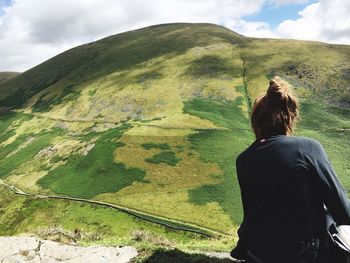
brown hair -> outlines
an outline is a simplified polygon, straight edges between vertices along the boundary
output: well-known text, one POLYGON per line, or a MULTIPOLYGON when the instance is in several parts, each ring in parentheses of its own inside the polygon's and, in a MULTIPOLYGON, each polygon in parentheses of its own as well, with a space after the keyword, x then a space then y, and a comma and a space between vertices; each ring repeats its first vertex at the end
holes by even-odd
POLYGON ((270 80, 270 84, 267 90, 267 92, 256 99, 253 106, 251 122, 253 130, 257 139, 267 138, 273 135, 288 135, 292 134, 296 118, 298 115, 298 101, 292 94, 286 82, 276 75, 270 80))

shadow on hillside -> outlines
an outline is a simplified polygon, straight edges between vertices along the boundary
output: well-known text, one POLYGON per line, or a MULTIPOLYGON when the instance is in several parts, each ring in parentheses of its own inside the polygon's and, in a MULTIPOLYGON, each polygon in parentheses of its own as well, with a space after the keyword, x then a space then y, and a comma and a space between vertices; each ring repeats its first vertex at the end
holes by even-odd
POLYGON ((207 256, 202 254, 192 254, 186 253, 176 249, 167 251, 162 249, 159 249, 154 252, 151 256, 144 261, 142 262, 147 263, 180 263, 178 262, 185 263, 228 263, 239 262, 234 260, 233 260, 225 258, 225 259, 216 258, 207 256))
POLYGON ((236 77, 241 75, 243 69, 234 65, 230 64, 228 60, 222 58, 214 55, 206 55, 191 62, 188 68, 184 74, 189 75, 196 77, 201 77, 216 78, 225 74, 232 75, 236 77))
POLYGON ((55 84, 59 86, 66 81, 80 85, 84 85, 98 79, 118 71, 134 70, 143 63, 149 60, 166 56, 169 58, 184 54, 189 49, 200 46, 206 46, 226 41, 233 44, 241 42, 241 37, 222 27, 210 24, 183 24, 165 24, 122 33, 105 38, 96 42, 92 42, 72 49, 62 53, 51 59, 7 81, 0 82, 0 86, 2 90, 6 90, 5 95, 0 97, 0 106, 7 107, 19 106, 27 99, 39 92, 55 84))

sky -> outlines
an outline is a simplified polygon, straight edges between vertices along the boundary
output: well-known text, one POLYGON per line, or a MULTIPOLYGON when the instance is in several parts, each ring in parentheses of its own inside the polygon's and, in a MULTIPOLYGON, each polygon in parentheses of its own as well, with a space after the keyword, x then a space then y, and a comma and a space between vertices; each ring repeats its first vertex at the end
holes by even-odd
POLYGON ((254 37, 283 38, 293 39, 312 40, 338 44, 350 44, 350 0, 0 0, 0 71, 15 71, 22 72, 70 48, 114 34, 156 24, 176 22, 203 22, 219 24, 243 35, 254 37))

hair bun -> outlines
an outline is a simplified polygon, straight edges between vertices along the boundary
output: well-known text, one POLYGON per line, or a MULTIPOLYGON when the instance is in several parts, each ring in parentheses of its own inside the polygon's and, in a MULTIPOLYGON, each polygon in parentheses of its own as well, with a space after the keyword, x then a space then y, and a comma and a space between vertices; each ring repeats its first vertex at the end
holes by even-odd
POLYGON ((251 121, 254 132, 257 139, 267 138, 268 136, 283 134, 287 135, 292 134, 295 121, 298 115, 298 102, 296 97, 294 97, 287 83, 277 76, 271 79, 266 93, 256 99, 253 106, 251 121))
POLYGON ((266 94, 266 96, 269 102, 273 104, 283 104, 288 103, 288 100, 290 96, 290 91, 287 85, 287 83, 277 76, 275 76, 270 80, 270 84, 266 94))

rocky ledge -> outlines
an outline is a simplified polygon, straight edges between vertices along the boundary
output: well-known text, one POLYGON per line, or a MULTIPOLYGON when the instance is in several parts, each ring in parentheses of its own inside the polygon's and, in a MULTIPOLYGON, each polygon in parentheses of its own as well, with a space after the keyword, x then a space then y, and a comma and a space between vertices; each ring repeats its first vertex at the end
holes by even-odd
POLYGON ((135 248, 127 246, 121 247, 112 247, 92 246, 84 247, 73 245, 68 245, 47 240, 43 240, 33 237, 0 237, 0 263, 10 263, 14 262, 19 263, 50 263, 61 262, 78 263, 82 262, 86 263, 105 262, 124 263, 128 262, 138 254, 135 248))

